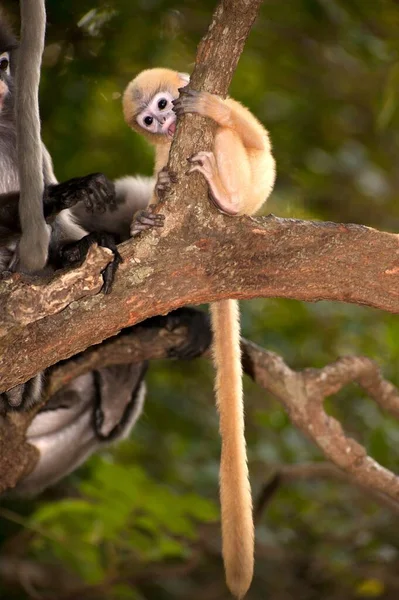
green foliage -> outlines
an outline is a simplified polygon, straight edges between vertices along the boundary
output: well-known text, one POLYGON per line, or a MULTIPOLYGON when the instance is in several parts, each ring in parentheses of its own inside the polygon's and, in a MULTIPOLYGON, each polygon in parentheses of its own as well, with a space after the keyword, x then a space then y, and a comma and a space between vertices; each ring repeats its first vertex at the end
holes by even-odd
POLYGON ((139 560, 143 562, 159 561, 171 558, 185 558, 190 552, 188 544, 198 537, 197 524, 217 521, 218 513, 215 504, 192 493, 177 493, 148 477, 143 469, 137 466, 117 464, 113 461, 95 457, 91 462, 91 478, 80 485, 81 498, 71 498, 49 503, 42 503, 29 519, 35 527, 39 526, 44 535, 33 538, 33 549, 38 557, 53 556, 71 566, 86 581, 93 584, 101 581, 106 575, 110 557, 113 557, 114 567, 139 560))

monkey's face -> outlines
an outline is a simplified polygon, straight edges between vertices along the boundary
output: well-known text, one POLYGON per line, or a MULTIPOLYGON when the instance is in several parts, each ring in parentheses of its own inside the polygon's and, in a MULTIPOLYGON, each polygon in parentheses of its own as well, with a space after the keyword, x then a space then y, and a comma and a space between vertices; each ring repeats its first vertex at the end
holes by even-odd
POLYGON ((10 92, 11 77, 10 70, 10 57, 9 52, 4 52, 0 54, 0 114, 2 113, 6 103, 7 96, 9 96, 10 92))
POLYGON ((172 101, 179 96, 179 89, 185 86, 189 81, 189 75, 168 69, 160 68, 144 70, 131 81, 124 92, 123 101, 123 107, 125 120, 132 129, 143 135, 154 145, 168 143, 170 144, 174 134, 176 125, 176 115, 173 109, 172 101))
POLYGON ((164 136, 171 140, 174 134, 176 126, 176 115, 173 110, 173 106, 172 101, 175 99, 169 91, 160 91, 154 95, 146 107, 137 115, 136 120, 138 125, 147 132, 152 134, 164 136))

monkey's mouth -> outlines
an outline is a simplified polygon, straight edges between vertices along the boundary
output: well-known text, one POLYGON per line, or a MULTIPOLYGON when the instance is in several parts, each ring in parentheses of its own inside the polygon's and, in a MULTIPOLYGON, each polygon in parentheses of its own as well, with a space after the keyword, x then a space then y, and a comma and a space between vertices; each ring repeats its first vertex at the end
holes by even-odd
POLYGON ((6 84, 2 81, 0 81, 0 112, 1 112, 4 106, 5 100, 6 97, 8 92, 8 88, 6 84))
POLYGON ((167 131, 169 136, 172 137, 173 137, 174 134, 176 129, 176 123, 174 120, 169 126, 167 131))
POLYGON ((172 114, 168 116, 168 117, 165 121, 162 126, 162 131, 163 135, 170 137, 168 138, 173 138, 174 132, 175 134, 176 124, 176 118, 174 114, 172 114))

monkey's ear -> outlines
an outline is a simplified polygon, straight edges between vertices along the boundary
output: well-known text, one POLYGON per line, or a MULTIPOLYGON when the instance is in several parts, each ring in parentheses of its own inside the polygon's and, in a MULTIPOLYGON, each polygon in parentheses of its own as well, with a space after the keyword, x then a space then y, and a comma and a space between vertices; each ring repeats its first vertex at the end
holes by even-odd
POLYGON ((178 75, 179 77, 184 83, 186 85, 189 83, 190 79, 190 77, 188 73, 179 72, 178 75))

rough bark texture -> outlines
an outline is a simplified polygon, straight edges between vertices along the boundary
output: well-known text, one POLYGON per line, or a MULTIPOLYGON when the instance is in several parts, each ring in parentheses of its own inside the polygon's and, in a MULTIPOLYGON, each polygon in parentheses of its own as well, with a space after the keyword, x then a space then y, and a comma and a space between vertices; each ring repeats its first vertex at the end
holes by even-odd
MULTIPOLYGON (((121 266, 112 292, 108 297, 102 294, 92 295, 101 286, 99 274, 94 278, 91 265, 87 269, 79 287, 69 287, 67 274, 58 275, 52 283, 43 286, 6 282, 1 284, 0 305, 7 308, 7 319, 3 326, 5 333, 0 339, 0 392, 26 380, 37 372, 106 339, 121 330, 154 315, 163 314, 181 306, 229 298, 280 297, 311 301, 326 299, 362 304, 397 313, 399 309, 399 286, 398 235, 380 232, 363 226, 307 222, 274 218, 232 218, 218 217, 179 231, 180 235, 169 236, 168 225, 165 232, 146 235, 137 243, 131 240, 120 247, 124 262, 121 266), (34 306, 40 306, 37 319, 34 306)), ((176 223, 175 214, 169 213, 168 222, 176 223)))

